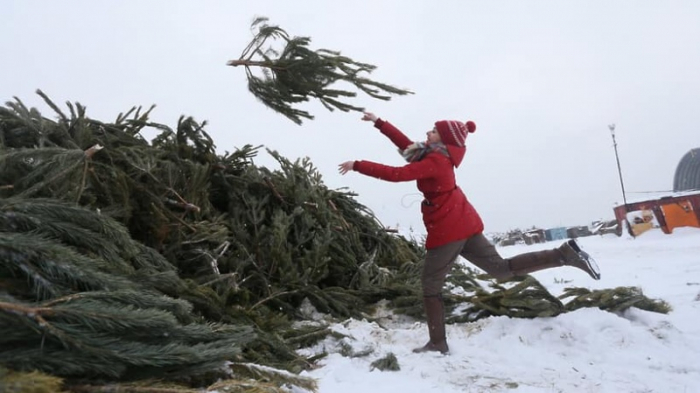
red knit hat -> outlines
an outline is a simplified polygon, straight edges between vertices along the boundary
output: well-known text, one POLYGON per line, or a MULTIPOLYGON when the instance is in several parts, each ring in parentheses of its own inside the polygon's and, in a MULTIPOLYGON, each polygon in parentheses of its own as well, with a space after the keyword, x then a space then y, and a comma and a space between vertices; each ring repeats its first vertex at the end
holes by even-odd
POLYGON ((466 140, 467 134, 475 132, 476 126, 473 121, 468 121, 465 123, 453 120, 442 120, 435 123, 435 127, 442 141, 446 146, 451 159, 455 167, 458 167, 462 160, 466 151, 466 140))

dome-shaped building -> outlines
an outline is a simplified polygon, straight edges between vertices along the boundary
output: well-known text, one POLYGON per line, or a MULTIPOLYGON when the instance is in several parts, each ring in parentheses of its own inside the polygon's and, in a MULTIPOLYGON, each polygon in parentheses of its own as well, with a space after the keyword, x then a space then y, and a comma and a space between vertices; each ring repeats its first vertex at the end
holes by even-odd
POLYGON ((683 156, 677 167, 674 179, 673 190, 676 192, 696 190, 700 190, 700 148, 696 148, 691 150, 683 156))

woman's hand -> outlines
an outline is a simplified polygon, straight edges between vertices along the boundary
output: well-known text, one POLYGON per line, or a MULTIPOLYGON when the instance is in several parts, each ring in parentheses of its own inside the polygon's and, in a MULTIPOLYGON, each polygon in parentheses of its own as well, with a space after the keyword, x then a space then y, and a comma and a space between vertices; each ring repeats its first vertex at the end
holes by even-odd
POLYGON ((339 165, 338 169, 340 174, 344 175, 348 172, 353 170, 354 165, 354 161, 347 161, 340 164, 339 165))
POLYGON ((364 114, 362 118, 363 121, 368 121, 377 122, 375 121, 379 118, 374 114, 369 112, 364 112, 364 114))

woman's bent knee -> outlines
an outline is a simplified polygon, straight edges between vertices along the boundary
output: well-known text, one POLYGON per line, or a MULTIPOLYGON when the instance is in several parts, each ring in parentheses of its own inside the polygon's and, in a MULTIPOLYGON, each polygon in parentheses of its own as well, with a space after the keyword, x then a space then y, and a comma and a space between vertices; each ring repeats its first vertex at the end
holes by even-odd
POLYGON ((444 283, 444 280, 424 278, 422 281, 422 291, 424 297, 436 296, 440 295, 442 291, 442 287, 444 283))
POLYGON ((489 275, 498 280, 505 280, 514 277, 514 275, 509 269, 507 270, 495 270, 492 272, 487 272, 489 275))

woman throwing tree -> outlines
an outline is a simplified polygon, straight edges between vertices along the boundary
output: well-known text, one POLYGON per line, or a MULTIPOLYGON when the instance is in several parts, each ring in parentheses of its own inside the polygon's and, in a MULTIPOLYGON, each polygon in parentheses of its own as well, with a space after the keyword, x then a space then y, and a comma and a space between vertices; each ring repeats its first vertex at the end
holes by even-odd
POLYGON ((413 352, 437 351, 447 354, 448 346, 446 341, 444 309, 441 291, 448 273, 456 260, 460 255, 495 278, 506 279, 553 267, 572 266, 583 270, 596 280, 600 279, 600 272, 594 260, 578 246, 574 240, 569 240, 556 249, 527 253, 507 259, 502 258, 483 234, 484 225, 479 215, 460 188, 456 185, 454 169, 460 165, 466 151, 466 137, 477 129, 473 121, 463 122, 451 120, 439 120, 427 134, 426 142, 413 142, 393 125, 371 113, 365 113, 361 120, 370 121, 397 146, 408 164, 401 167, 388 166, 368 161, 348 161, 339 165, 339 173, 344 174, 351 170, 383 180, 392 182, 415 181, 424 198, 420 207, 427 232, 425 246, 427 251, 421 281, 430 340, 423 347, 417 348, 413 352))

